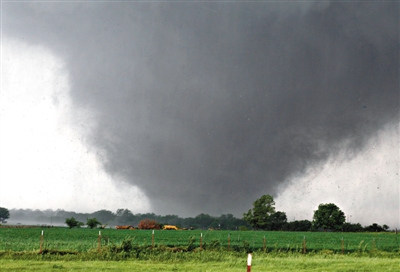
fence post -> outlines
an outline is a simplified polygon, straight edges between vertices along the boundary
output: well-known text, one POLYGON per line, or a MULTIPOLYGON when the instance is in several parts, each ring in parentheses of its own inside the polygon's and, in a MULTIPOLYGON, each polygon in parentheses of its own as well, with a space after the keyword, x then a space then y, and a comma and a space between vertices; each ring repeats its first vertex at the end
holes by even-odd
POLYGON ((39 253, 42 254, 43 250, 43 246, 44 234, 43 230, 42 230, 40 238, 40 248, 39 253))
POLYGON ((248 253, 247 264, 247 272, 251 272, 252 255, 251 253, 248 253))
POLYGON ((101 249, 101 231, 99 231, 98 240, 98 251, 102 250, 101 249))
POLYGON ((303 254, 306 254, 306 239, 304 235, 303 244, 303 254))
POLYGON ((342 236, 341 242, 342 256, 344 253, 344 240, 342 236))
POLYGON ((263 251, 266 252, 266 238, 264 234, 263 241, 263 251))
POLYGON ((202 249, 202 234, 201 232, 200 241, 200 249, 202 249))
POLYGON ((152 231, 152 248, 154 248, 154 228, 152 231))

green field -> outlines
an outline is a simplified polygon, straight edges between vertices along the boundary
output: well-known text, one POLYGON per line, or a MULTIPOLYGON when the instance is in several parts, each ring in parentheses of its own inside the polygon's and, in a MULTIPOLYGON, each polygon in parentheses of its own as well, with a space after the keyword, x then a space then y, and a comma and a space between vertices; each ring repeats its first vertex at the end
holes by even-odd
MULTIPOLYGON (((154 246, 179 247, 187 246, 191 237, 195 247, 200 247, 200 238, 202 238, 202 247, 206 249, 211 246, 234 251, 251 250, 251 251, 264 250, 268 252, 285 252, 302 251, 305 238, 307 252, 317 252, 330 249, 334 253, 342 253, 342 247, 344 253, 359 252, 367 252, 375 250, 387 252, 399 252, 400 246, 398 235, 389 232, 371 233, 306 232, 282 232, 250 231, 205 231, 199 230, 181 231, 154 230, 154 246)), ((99 230, 91 229, 45 228, 44 234, 43 248, 57 250, 70 250, 80 252, 84 252, 97 247, 99 230)), ((32 251, 39 250, 40 242, 41 228, 0 228, 0 250, 11 251, 32 251)), ((142 246, 152 246, 152 230, 126 230, 104 229, 101 232, 101 246, 119 244, 127 237, 132 238, 134 244, 142 246)))
POLYGON ((276 232, 254 231, 171 231, 155 230, 153 247, 152 230, 123 230, 107 229, 101 230, 101 239, 99 244, 99 230, 58 228, 45 228, 42 245, 42 254, 39 253, 41 242, 41 228, 0 228, 0 271, 156 271, 245 271, 248 251, 253 253, 252 271, 400 271, 400 255, 398 235, 391 233, 276 232), (304 248, 304 237, 306 248, 304 248))

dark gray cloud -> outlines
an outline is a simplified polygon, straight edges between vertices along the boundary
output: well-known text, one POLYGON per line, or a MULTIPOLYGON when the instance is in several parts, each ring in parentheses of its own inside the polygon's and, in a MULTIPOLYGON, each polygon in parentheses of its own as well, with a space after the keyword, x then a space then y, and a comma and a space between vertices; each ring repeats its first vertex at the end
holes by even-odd
POLYGON ((344 148, 351 157, 362 149, 367 140, 388 124, 396 125, 399 119, 399 2, 356 2, 306 3, 170 2, 54 3, 3 3, 3 33, 37 44, 43 44, 65 60, 71 82, 71 96, 76 107, 88 109, 96 115, 95 124, 85 137, 87 145, 98 150, 104 167, 110 173, 140 187, 151 200, 155 212, 184 214, 204 212, 215 214, 231 212, 238 214, 248 209, 255 198, 265 193, 276 194, 279 187, 293 177, 301 175, 308 167, 318 165, 344 148))

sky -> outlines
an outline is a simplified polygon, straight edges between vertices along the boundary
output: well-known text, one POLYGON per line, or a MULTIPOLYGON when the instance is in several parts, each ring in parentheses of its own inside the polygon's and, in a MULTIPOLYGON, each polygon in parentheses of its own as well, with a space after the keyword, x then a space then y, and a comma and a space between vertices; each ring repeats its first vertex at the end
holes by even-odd
POLYGON ((194 216, 200 213, 215 215, 231 213, 239 217, 251 207, 254 200, 265 194, 274 195, 277 210, 286 212, 289 221, 311 218, 320 203, 334 203, 345 213, 347 222, 367 224, 378 223, 400 228, 399 141, 399 2, 313 1, 274 2, 130 1, 51 1, 1 2, 0 206, 9 208, 58 209, 88 212, 126 208, 135 213, 149 212, 194 216))

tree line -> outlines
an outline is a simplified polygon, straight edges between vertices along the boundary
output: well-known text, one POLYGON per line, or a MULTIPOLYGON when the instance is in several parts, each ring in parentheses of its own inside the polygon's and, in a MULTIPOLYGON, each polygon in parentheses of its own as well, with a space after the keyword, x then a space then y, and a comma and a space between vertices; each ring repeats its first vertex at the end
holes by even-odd
POLYGON ((244 213, 242 218, 237 218, 231 214, 223 214, 220 216, 213 216, 202 213, 194 217, 183 218, 176 215, 157 215, 153 213, 138 213, 134 214, 128 209, 118 209, 115 213, 109 210, 101 210, 91 213, 79 213, 61 210, 46 210, 14 209, 10 210, 0 207, 0 218, 3 223, 9 218, 12 217, 14 221, 27 221, 39 223, 43 225, 61 225, 66 224, 73 227, 83 226, 85 221, 88 227, 126 225, 135 227, 146 220, 152 220, 157 226, 168 225, 173 225, 180 228, 197 229, 247 230, 248 229, 278 231, 343 231, 348 232, 375 231, 387 231, 390 227, 386 225, 381 226, 376 223, 365 227, 358 223, 353 223, 345 222, 345 216, 338 206, 332 203, 320 204, 314 214, 312 221, 306 220, 299 220, 288 222, 287 217, 285 212, 275 210, 275 203, 273 197, 269 195, 264 195, 253 202, 253 208, 244 213))
POLYGON ((52 225, 64 225, 66 224, 65 220, 72 218, 80 222, 85 222, 89 219, 95 218, 103 225, 111 226, 124 225, 138 226, 141 221, 147 219, 154 220, 164 225, 175 225, 181 228, 208 229, 210 228, 219 229, 228 229, 233 230, 241 228, 251 228, 245 220, 237 218, 231 214, 223 214, 219 216, 213 216, 208 214, 202 213, 194 217, 190 217, 184 218, 177 215, 157 215, 153 213, 133 213, 128 209, 119 209, 115 212, 104 209, 90 213, 79 213, 71 211, 59 210, 47 210, 17 209, 10 209, 10 217, 13 221, 30 222, 33 224, 52 225))
POLYGON ((372 232, 381 231, 387 231, 390 227, 386 225, 381 226, 376 223, 366 227, 362 227, 359 223, 354 224, 346 222, 346 218, 344 213, 339 207, 332 203, 320 204, 317 210, 314 211, 313 220, 311 221, 306 220, 290 222, 287 222, 287 217, 285 212, 275 211, 275 203, 273 197, 269 195, 264 195, 253 203, 253 208, 246 213, 243 214, 243 218, 251 225, 253 229, 269 230, 304 231, 336 231, 353 232, 368 231, 372 232))

